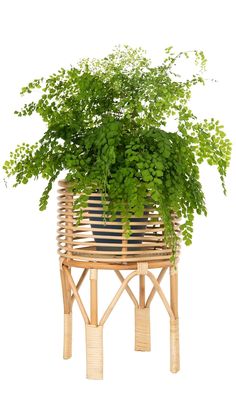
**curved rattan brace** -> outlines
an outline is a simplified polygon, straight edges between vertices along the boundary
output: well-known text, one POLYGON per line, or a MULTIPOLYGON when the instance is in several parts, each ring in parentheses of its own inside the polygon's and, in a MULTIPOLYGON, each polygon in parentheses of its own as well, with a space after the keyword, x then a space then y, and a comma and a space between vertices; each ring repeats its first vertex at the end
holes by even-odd
MULTIPOLYGON (((85 268, 82 273, 78 282, 76 286, 77 291, 79 291, 79 289, 83 282, 87 274, 89 269, 87 269, 85 268)), ((72 307, 75 299, 74 293, 71 298, 71 301, 72 307)))
MULTIPOLYGON (((150 307, 150 305, 156 293, 156 289, 154 285, 153 287, 146 302, 145 307, 150 307)), ((164 267, 159 274, 159 276, 158 276, 156 281, 160 284, 168 268, 169 267, 164 267)))
POLYGON ((149 271, 146 274, 150 279, 153 283, 153 284, 161 299, 169 315, 172 320, 175 320, 175 316, 161 288, 158 281, 156 279, 154 275, 149 271))
POLYGON ((86 311, 81 299, 79 295, 74 282, 71 274, 67 267, 63 266, 63 268, 62 268, 65 274, 69 284, 73 292, 75 298, 77 302, 80 309, 82 315, 86 324, 88 324, 90 323, 89 318, 86 311))
MULTIPOLYGON (((105 224, 103 218, 103 209, 101 203, 101 194, 97 191, 92 192, 82 213, 74 205, 83 193, 72 192, 68 182, 59 180, 58 215, 58 253, 60 257, 60 264, 64 309, 64 358, 70 358, 72 353, 72 305, 76 299, 84 320, 86 332, 87 378, 101 379, 103 367, 103 326, 125 289, 135 307, 135 350, 149 351, 151 347, 150 334, 150 305, 157 291, 170 317, 170 370, 176 373, 179 369, 179 336, 178 313, 178 274, 172 263, 172 250, 165 244, 164 229, 164 223, 156 206, 151 204, 148 197, 144 216, 138 219, 132 215, 130 223, 133 234, 126 240, 124 222, 120 218, 113 220, 108 218, 105 224), (114 270, 121 283, 121 285, 98 323, 98 318, 97 269, 114 270), (80 288, 89 270, 90 270, 90 319, 87 313, 79 293, 80 288), (170 268, 170 301, 168 301, 160 285, 163 278, 168 268, 170 268), (139 276, 139 298, 136 298, 128 284, 134 276, 139 276), (83 269, 76 286, 71 272, 72 267, 83 269), (147 300, 145 293, 145 275, 149 278, 153 285, 147 300), (156 268, 161 269, 158 276, 149 271, 156 268), (121 270, 130 271, 127 277, 121 275, 121 270)), ((174 211, 171 215, 173 227, 176 235, 180 238, 180 221, 174 211)), ((180 240, 177 246, 175 263, 178 263, 180 251, 180 240)), ((105 200, 109 203, 108 195, 105 200)))
MULTIPOLYGON (((129 286, 127 284, 126 289, 126 290, 131 299, 136 307, 140 306, 139 305, 139 304, 135 296, 129 286)), ((125 279, 121 273, 119 272, 121 271, 115 270, 115 272, 118 278, 119 278, 122 284, 125 280, 125 279)))
POLYGON ((137 270, 132 272, 126 277, 121 286, 118 290, 113 299, 104 313, 99 323, 99 325, 104 325, 105 322, 108 318, 111 312, 115 306, 122 293, 125 289, 129 281, 135 276, 139 274, 139 273, 137 270))

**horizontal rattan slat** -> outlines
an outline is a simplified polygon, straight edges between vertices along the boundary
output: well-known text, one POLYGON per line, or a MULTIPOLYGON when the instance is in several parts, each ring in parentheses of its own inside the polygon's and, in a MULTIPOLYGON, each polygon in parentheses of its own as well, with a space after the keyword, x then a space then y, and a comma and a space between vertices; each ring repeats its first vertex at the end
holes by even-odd
MULTIPOLYGON (((110 221, 108 214, 104 223, 101 194, 97 192, 90 195, 87 206, 82 210, 82 219, 78 223, 78 215, 81 215, 80 211, 74 205, 79 196, 77 192, 74 196, 69 189, 69 183, 60 180, 59 185, 63 188, 59 189, 58 210, 58 232, 57 239, 59 248, 58 253, 64 258, 77 262, 100 263, 111 264, 117 266, 117 264, 130 264, 145 261, 150 261, 150 263, 169 263, 173 252, 165 245, 164 234, 164 224, 157 209, 148 204, 142 217, 137 221, 138 217, 132 216, 130 222, 131 234, 129 238, 125 237, 125 226, 119 213, 114 221, 110 221)), ((172 217, 173 226, 177 235, 180 236, 179 220, 173 212, 172 217)), ((179 253, 179 245, 176 251, 176 257, 179 253)))
MULTIPOLYGON (((108 228, 110 229, 104 228, 94 228, 83 226, 76 226, 68 228, 68 226, 62 226, 62 225, 58 223, 59 228, 58 229, 58 233, 63 234, 62 231, 68 230, 72 230, 76 233, 67 233, 67 236, 76 237, 79 232, 93 232, 91 231, 98 232, 109 232, 124 233, 125 231, 122 227, 118 229, 119 228, 108 228)), ((146 226, 146 229, 135 229, 135 233, 144 233, 145 235, 149 235, 160 232, 164 232, 164 228, 154 227, 147 228, 146 226)), ((155 236, 158 237, 163 237, 163 236, 159 234, 155 236)))
MULTIPOLYGON (((129 248, 126 248, 119 246, 115 251, 114 246, 110 246, 109 250, 107 245, 106 247, 106 251, 101 249, 105 246, 100 245, 100 251, 98 246, 91 246, 91 242, 89 246, 70 247, 70 252, 72 252, 75 254, 86 253, 90 252, 88 253, 99 255, 106 254, 113 255, 111 254, 118 255, 123 254, 127 255, 132 254, 138 254, 142 255, 150 253, 157 253, 158 255, 167 254, 171 255, 171 250, 169 249, 163 249, 157 248, 153 249, 150 245, 148 248, 142 249, 142 247, 138 248, 140 250, 125 250, 129 248), (121 247, 124 250, 120 250, 121 247)), ((68 250, 67 246, 60 246, 60 249, 64 251, 68 250)), ((131 249, 135 248, 134 247, 133 245, 131 249)), ((178 249, 175 251, 179 251, 179 247, 178 249)))
MULTIPOLYGON (((132 270, 137 269, 137 261, 135 262, 129 262, 123 261, 120 263, 111 263, 113 262, 108 263, 103 261, 101 262, 92 261, 86 260, 87 261, 82 260, 78 260, 66 258, 62 255, 63 263, 63 264, 69 267, 77 267, 86 269, 86 268, 90 269, 94 269, 117 270, 132 270)), ((158 260, 152 261, 148 260, 148 265, 149 269, 152 269, 164 267, 168 267, 172 266, 172 263, 168 260, 156 261, 158 260)), ((178 263, 179 259, 177 257, 175 263, 178 263)))
MULTIPOLYGON (((72 242, 67 239, 73 237, 74 242, 77 243, 85 239, 89 239, 93 238, 92 234, 88 235, 89 234, 83 235, 69 235, 65 233, 62 236, 62 234, 57 236, 57 240, 61 242, 62 243, 70 243, 72 242)), ((163 236, 149 237, 145 235, 146 236, 138 236, 132 237, 132 236, 128 239, 132 244, 132 241, 140 240, 151 243, 149 244, 151 245, 153 241, 154 242, 158 242, 159 245, 165 245, 165 243, 163 243, 163 236)), ((120 235, 115 237, 116 240, 123 240, 123 239, 122 235, 120 235)), ((98 239, 102 239, 105 237, 102 235, 96 235, 97 240, 98 239)))
POLYGON ((142 255, 138 255, 138 257, 123 257, 121 256, 119 257, 115 255, 111 255, 111 257, 107 257, 107 254, 102 254, 94 256, 95 255, 90 255, 89 252, 85 255, 80 254, 78 255, 74 254, 74 252, 71 252, 71 255, 64 253, 61 250, 57 252, 61 256, 65 257, 69 259, 80 260, 87 261, 85 260, 96 262, 100 261, 101 262, 114 263, 135 262, 137 262, 136 263, 145 261, 146 262, 153 260, 159 261, 166 260, 170 260, 170 255, 158 255, 152 256, 148 254, 143 253, 142 255))

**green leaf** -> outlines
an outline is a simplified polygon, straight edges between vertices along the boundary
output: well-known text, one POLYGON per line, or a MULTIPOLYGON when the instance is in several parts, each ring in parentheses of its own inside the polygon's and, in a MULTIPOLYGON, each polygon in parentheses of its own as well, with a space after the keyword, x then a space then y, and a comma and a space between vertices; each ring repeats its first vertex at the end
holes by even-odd
POLYGON ((175 252, 177 240, 170 214, 175 210, 182 218, 181 230, 186 244, 191 244, 193 232, 194 214, 207 214, 199 167, 204 162, 217 167, 224 194, 226 191, 225 179, 230 162, 232 146, 224 131, 224 127, 218 119, 211 118, 202 120, 197 117, 189 107, 193 88, 197 84, 204 85, 203 72, 206 66, 206 57, 202 51, 182 51, 175 53, 171 47, 166 48, 164 60, 158 64, 153 63, 142 48, 132 48, 126 45, 116 47, 106 57, 93 59, 84 58, 67 70, 61 68, 46 78, 34 79, 21 89, 21 95, 30 94, 37 89, 34 101, 27 101, 20 110, 14 112, 20 117, 31 116, 35 111, 46 127, 41 139, 34 143, 34 138, 17 146, 3 166, 6 176, 14 176, 14 186, 27 183, 29 179, 42 177, 48 182, 40 200, 40 211, 46 208, 52 184, 60 174, 73 184, 73 193, 79 197, 75 207, 77 211, 79 224, 90 193, 97 190, 104 195, 109 194, 110 204, 104 206, 104 214, 109 211, 116 220, 117 213, 121 214, 125 223, 125 233, 127 237, 132 233, 129 222, 132 215, 140 216, 147 202, 147 193, 152 204, 158 208, 164 224, 164 237, 167 245, 175 252), (186 79, 184 66, 182 74, 176 74, 177 65, 182 57, 196 65, 192 75, 186 79), (170 132, 167 128, 174 118, 176 125, 176 132, 170 132))

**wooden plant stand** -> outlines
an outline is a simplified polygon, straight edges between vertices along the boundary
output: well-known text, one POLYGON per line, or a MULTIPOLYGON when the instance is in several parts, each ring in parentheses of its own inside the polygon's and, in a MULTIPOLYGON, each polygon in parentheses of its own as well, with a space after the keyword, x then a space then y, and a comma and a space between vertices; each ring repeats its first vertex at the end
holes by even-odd
MULTIPOLYGON (((150 351, 151 347, 150 338, 150 306, 154 296, 158 294, 165 307, 170 318, 170 370, 174 373, 178 372, 180 367, 179 354, 178 288, 178 273, 177 268, 178 256, 174 265, 170 262, 171 250, 167 248, 163 240, 163 223, 156 211, 150 210, 146 227, 140 231, 140 241, 137 245, 137 234, 132 245, 132 234, 129 240, 125 239, 122 223, 120 223, 120 230, 116 230, 118 222, 108 222, 110 233, 120 231, 120 235, 116 239, 120 239, 122 244, 106 243, 107 248, 112 247, 112 251, 99 251, 99 246, 104 248, 104 243, 95 243, 93 235, 93 224, 101 224, 101 228, 95 228, 102 235, 105 230, 104 223, 97 220, 93 222, 90 207, 84 210, 83 218, 78 226, 76 219, 76 211, 72 208, 76 197, 70 190, 68 184, 64 181, 59 181, 59 201, 58 240, 60 260, 60 269, 64 307, 64 359, 72 357, 72 308, 75 300, 77 302, 85 323, 87 371, 86 376, 90 379, 103 379, 103 327, 105 323, 125 289, 134 305, 135 311, 135 351, 150 351), (98 273, 99 269, 113 270, 121 283, 119 288, 99 321, 98 317, 98 300, 97 291, 98 273), (87 313, 79 293, 80 288, 88 273, 90 284, 90 314, 87 313), (160 285, 160 283, 168 269, 170 274, 170 301, 169 303, 160 285), (135 276, 139 276, 139 298, 137 299, 128 284, 135 276), (72 275, 72 268, 79 268, 83 271, 76 285, 72 275), (145 282, 148 277, 152 284, 152 289, 146 299, 145 282), (121 270, 131 270, 127 277, 122 276, 121 270), (160 268, 157 278, 151 270, 160 268)), ((179 234, 179 220, 173 214, 173 224, 177 234, 179 234)), ((138 227, 139 221, 134 223, 138 227)), ((94 202, 92 195, 90 201, 94 202)), ((134 232, 139 233, 138 228, 134 232)), ((95 209, 99 212, 99 207, 95 209)))

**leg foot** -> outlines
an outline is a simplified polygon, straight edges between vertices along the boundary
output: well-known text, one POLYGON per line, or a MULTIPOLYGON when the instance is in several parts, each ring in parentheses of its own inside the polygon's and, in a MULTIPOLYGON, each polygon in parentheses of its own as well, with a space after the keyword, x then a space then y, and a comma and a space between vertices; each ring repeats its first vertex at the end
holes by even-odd
POLYGON ((138 351, 150 351, 151 349, 150 334, 150 309, 149 307, 143 308, 135 307, 135 350, 138 351))
POLYGON ((180 367, 179 346, 179 320, 177 319, 171 319, 170 322, 170 370, 173 374, 179 371, 180 367))
POLYGON ((71 358, 72 354, 72 313, 68 313, 70 314, 64 314, 64 346, 63 357, 64 359, 68 359, 71 358))
POLYGON ((87 362, 86 369, 86 377, 89 379, 103 379, 103 326, 97 326, 89 324, 85 324, 86 332, 86 364, 87 362))

